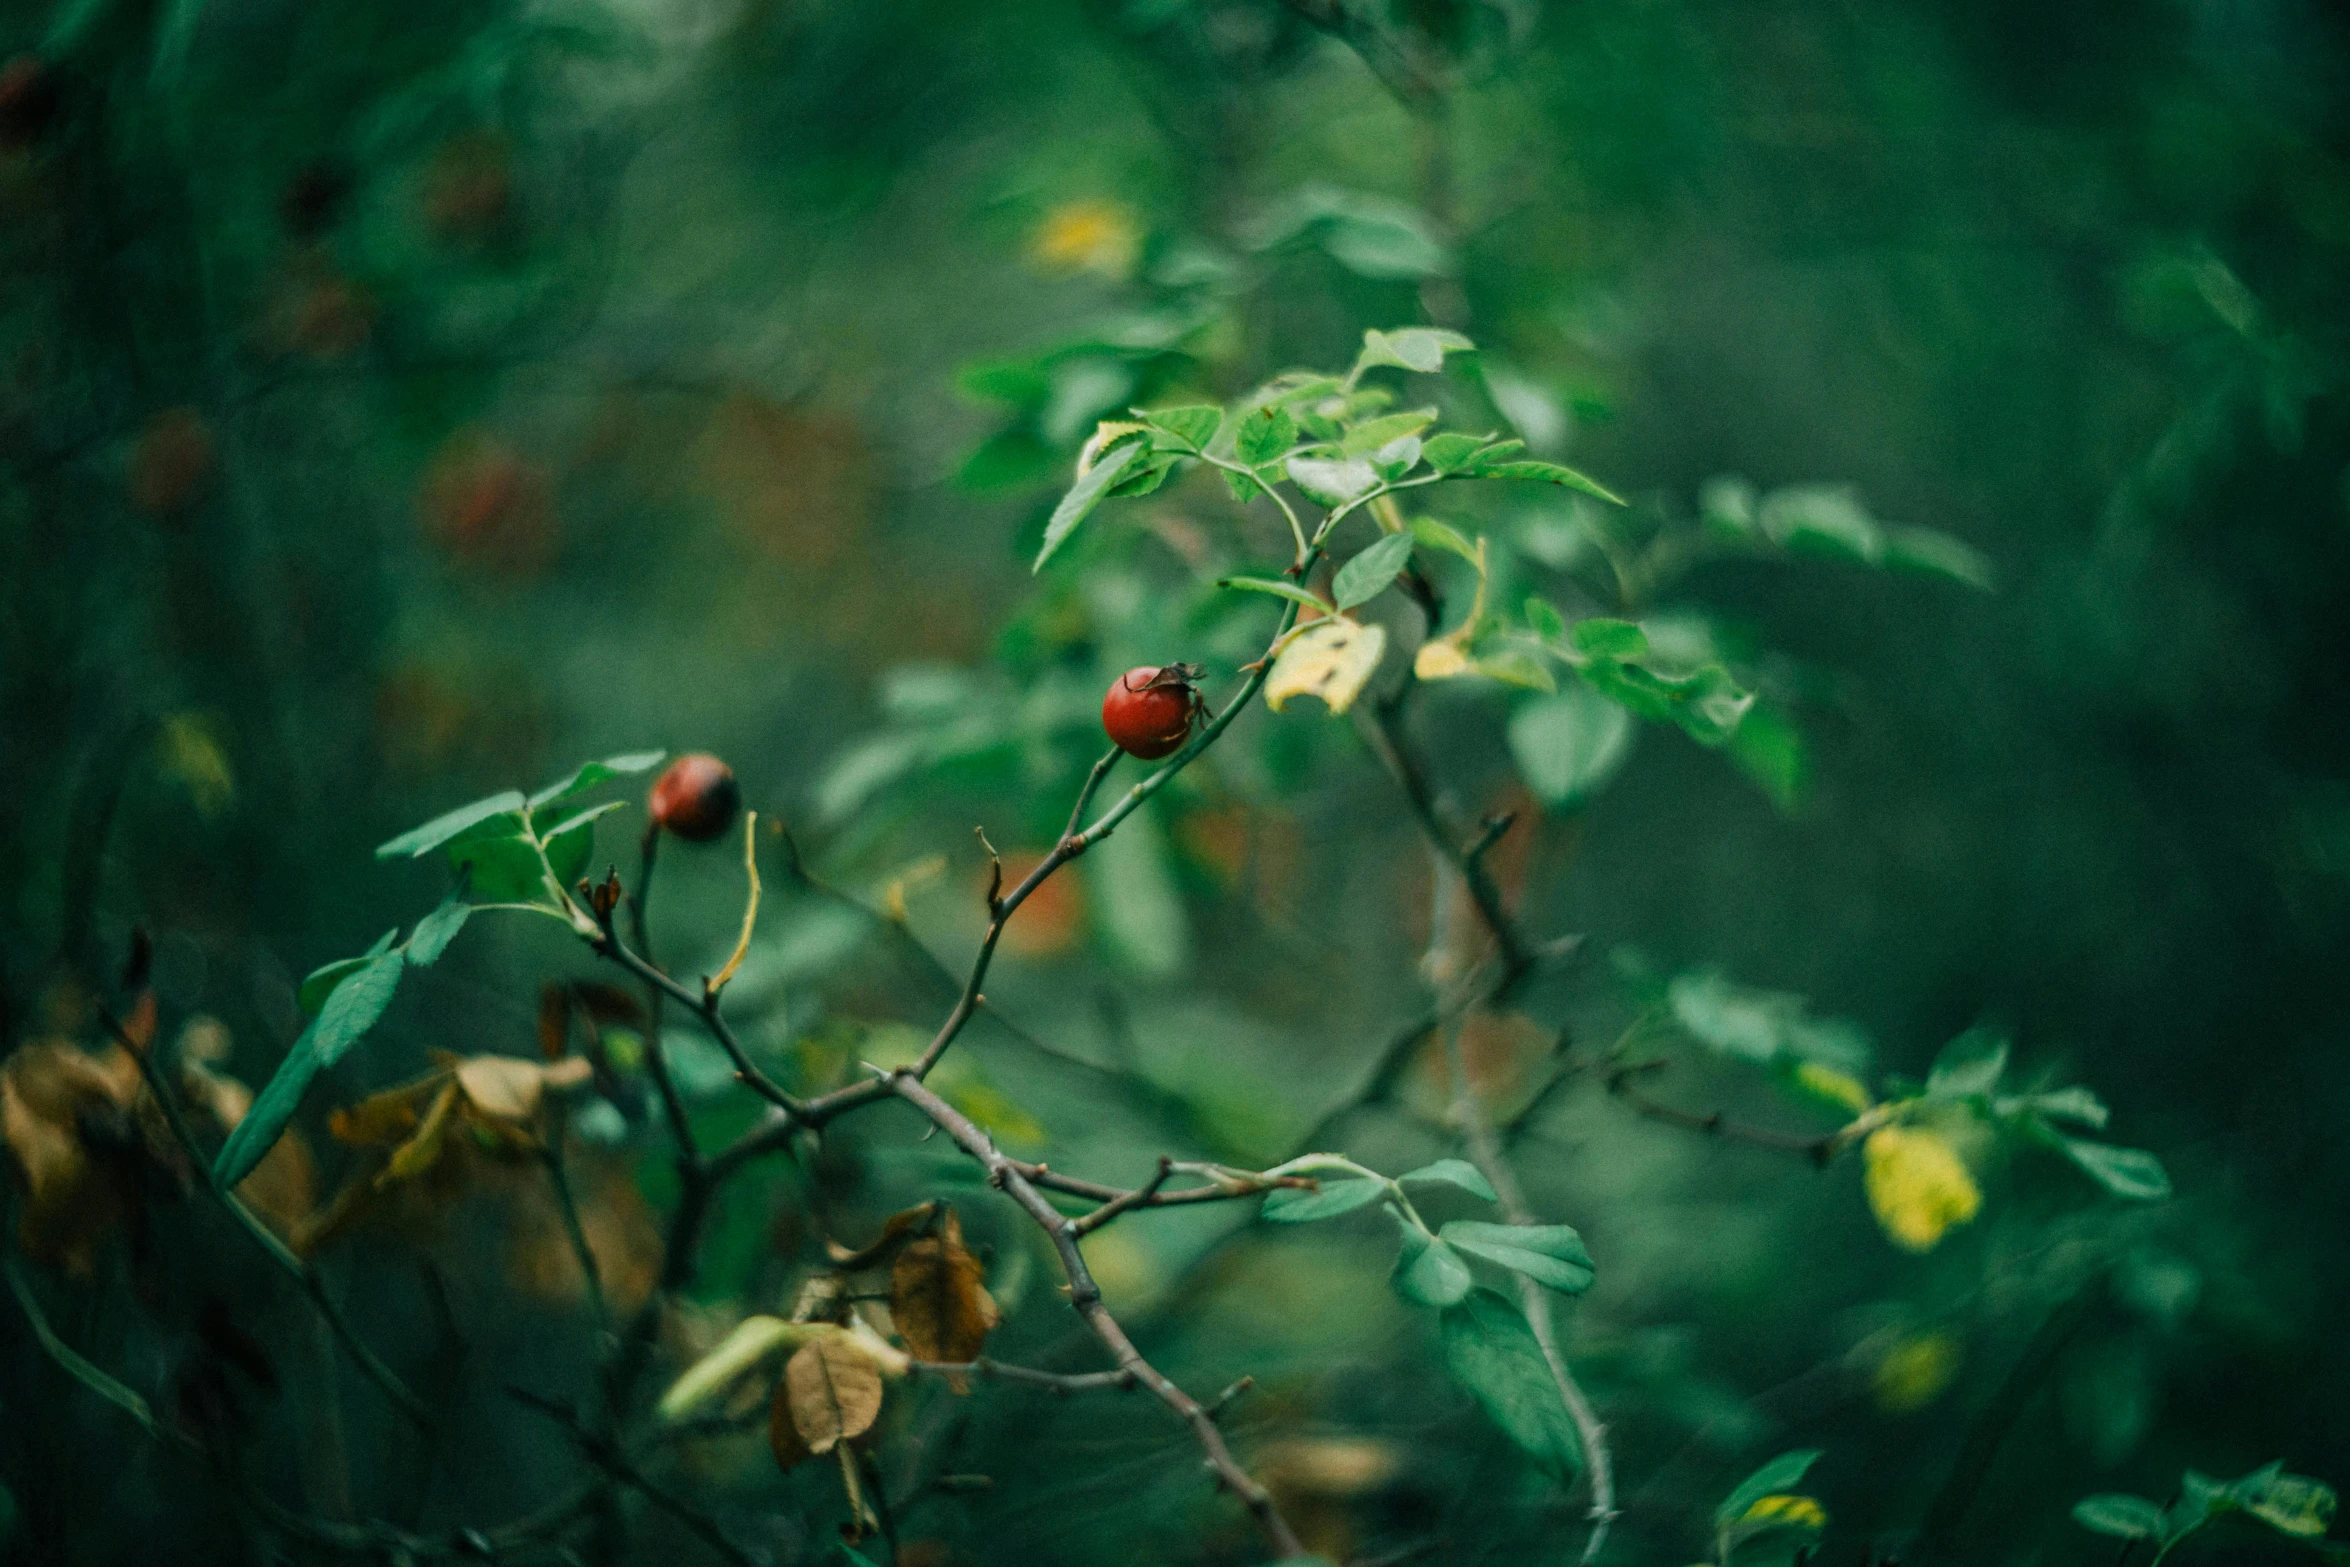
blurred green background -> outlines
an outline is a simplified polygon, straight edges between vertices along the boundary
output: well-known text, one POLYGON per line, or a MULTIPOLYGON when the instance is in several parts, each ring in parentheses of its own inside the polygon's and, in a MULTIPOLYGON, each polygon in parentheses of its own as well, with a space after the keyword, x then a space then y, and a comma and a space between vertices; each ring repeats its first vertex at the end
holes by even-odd
MULTIPOLYGON (((1049 848, 1088 759, 1102 682, 1130 664, 1199 658, 1216 688, 1261 644, 1264 605, 1219 603, 1209 578, 1286 559, 1280 526, 1202 477, 1106 510, 1037 578, 1027 562, 1093 420, 1135 404, 1231 399, 1284 367, 1345 367, 1366 328, 1435 320, 1484 349, 1443 400, 1614 487, 1642 526, 1697 517, 1709 481, 1851 486, 1869 515, 1943 530, 1982 554, 1994 590, 1832 561, 1707 562, 1645 610, 1695 615, 1763 691, 1769 728, 1722 754, 1644 727, 1605 789, 1572 801, 1518 781, 1505 687, 1433 687, 1415 723, 1460 814, 1522 812, 1496 860, 1532 931, 1587 941, 1479 1038, 1500 1104, 1609 1046, 1660 977, 1715 968, 1865 1031, 1879 1071, 1921 1076, 1941 1043, 1980 1021, 2112 1104, 2117 1138, 2162 1156, 2177 1196, 2123 1206, 2045 1157, 1993 1162, 1982 1218, 1916 1257, 1877 1232, 1856 1176, 1640 1119, 1582 1070, 1542 1097, 1512 1145, 1537 1209, 1584 1232, 1600 1275, 1566 1332, 1613 1432, 1624 1510, 1608 1560, 1697 1560, 1720 1494, 1771 1452, 1820 1446, 1825 1560, 2109 1561, 2066 1512, 2097 1490, 2168 1496, 2181 1468, 2350 1476, 2345 1321, 2350 897, 2350 343, 2350 20, 2309 0, 1355 5, 1356 44, 1268 0, 961 6, 710 0, 295 6, 264 0, 6 0, 0 47, 0 982, 9 1044, 88 1028, 74 997, 147 928, 165 1031, 217 1018, 257 1084, 300 1026, 293 985, 440 895, 438 869, 375 863, 373 844, 457 802, 642 745, 717 751, 820 871, 962 971, 980 927, 978 824, 1007 855, 1049 848)), ((1350 726, 1304 703, 1249 718, 1010 944, 967 1055, 964 1101, 1029 1157, 1127 1183, 1165 1150, 1253 1166, 1280 1159, 1424 1003, 1431 872, 1408 817, 1350 726)), ((1568 1560, 1582 1504, 1526 1470, 1441 1371, 1427 1323, 1379 1289, 1390 1241, 1368 1221, 1298 1233, 1215 1208, 1121 1224, 1095 1264, 1145 1350, 1199 1394, 1253 1374, 1227 1425, 1331 1559, 1568 1560)), ((494 1203, 329 1254, 356 1318, 405 1367, 462 1338, 438 1449, 423 1452, 218 1234, 160 1206, 174 1302, 221 1289, 285 1360, 250 1442, 256 1474, 289 1500, 432 1527, 502 1520, 544 1498, 578 1460, 505 1386, 585 1395, 588 1319, 519 1276, 494 1203), (335 1422, 348 1477, 306 1462, 335 1422)), ((1162 1410, 992 1388, 907 1403, 884 1429, 904 1562, 1258 1561, 1262 1548, 1162 1410)), ((733 1190, 710 1241, 697 1311, 782 1305, 818 1245, 943 1190, 993 1249, 1003 1359, 1092 1366, 1017 1215, 892 1110, 733 1190)), ((0 1463, 18 1561, 279 1560, 228 1495, 55 1374, 13 1316, 0 1336, 0 1463)), ((817 1085, 934 1028, 955 987, 881 922, 813 893, 772 899, 736 1002, 757 1047, 817 1085)), ((316 1097, 320 1194, 344 1166, 322 1110, 417 1073, 428 1049, 529 1051, 539 985, 591 969, 559 936, 481 923, 316 1097)), ((775 1474, 755 1433, 679 1469, 728 1529, 785 1559, 818 1559, 840 1515, 837 1475, 775 1474)), ((163 1377, 186 1334, 118 1253, 51 1298, 59 1332, 130 1380, 163 1377)), ((1608 526, 1562 495, 1440 495, 1432 511, 1510 542, 1520 584, 1587 580, 1608 526)), ((684 847, 664 860, 655 941, 680 973, 716 966, 740 917, 740 857, 684 847)), ((1387 1171, 1453 1151, 1437 1070, 1412 1069, 1396 1103, 1346 1117, 1324 1140, 1387 1171)), ((1808 1133, 1833 1126, 1735 1064, 1683 1052, 1656 1097, 1808 1133)), ((667 1203, 658 1123, 611 1114, 602 1160, 667 1203)), ((617 1548, 634 1560, 699 1560, 692 1536, 649 1512, 617 1548)), ((2299 1548, 2246 1535, 2180 1555, 2289 1560, 2299 1548)), ((599 855, 633 871, 636 819, 618 815, 599 855)), ((720 1062, 699 1113, 745 1124, 720 1062)))

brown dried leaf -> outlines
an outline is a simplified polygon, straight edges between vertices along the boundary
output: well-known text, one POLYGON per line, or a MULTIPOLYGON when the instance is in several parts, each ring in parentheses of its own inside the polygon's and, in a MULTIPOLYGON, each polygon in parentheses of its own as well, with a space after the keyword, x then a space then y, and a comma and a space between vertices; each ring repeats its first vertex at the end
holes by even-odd
POLYGON ((802 1346, 786 1364, 784 1383, 792 1422, 810 1454, 821 1454, 869 1429, 879 1415, 883 1393, 881 1374, 871 1355, 847 1335, 828 1333, 802 1346))
POLYGON ((542 987, 536 1019, 536 1032, 541 1055, 548 1060, 560 1059, 568 1052, 571 1003, 568 991, 563 985, 549 982, 542 987))
MULTIPOLYGON (((999 1309, 985 1288, 980 1262, 964 1245, 958 1214, 949 1206, 936 1233, 909 1242, 898 1254, 891 1275, 891 1314, 896 1329, 916 1359, 963 1363, 976 1357, 984 1347, 986 1336, 1000 1321, 999 1309)), ((959 1378, 953 1380, 957 1391, 965 1391, 959 1378)))
POLYGON ((572 985, 572 994, 580 1006, 600 1025, 616 1024, 635 1029, 642 1029, 647 1021, 643 1006, 633 994, 617 986, 598 982, 582 982, 572 985))
POLYGON ((446 1128, 458 1098, 458 1086, 452 1082, 444 1084, 426 1112, 414 1135, 394 1150, 383 1171, 378 1174, 374 1183, 378 1189, 415 1179, 429 1172, 439 1160, 445 1140, 446 1128))
POLYGON ((419 1125, 425 1108, 449 1081, 449 1072, 438 1071, 424 1078, 371 1095, 356 1104, 334 1111, 329 1118, 329 1132, 339 1141, 357 1145, 384 1146, 399 1144, 411 1136, 419 1125))
POLYGON ((878 1266, 892 1258, 900 1247, 930 1224, 940 1205, 935 1202, 926 1202, 891 1216, 885 1223, 879 1237, 864 1248, 852 1251, 828 1240, 827 1248, 836 1269, 851 1272, 878 1266))
POLYGON ((771 1450, 779 1468, 786 1471, 813 1456, 794 1421, 791 1390, 788 1380, 777 1384, 770 1409, 769 1434, 771 1450))
POLYGON ((583 1057, 543 1063, 504 1055, 481 1055, 458 1062, 454 1073, 469 1110, 476 1118, 499 1124, 503 1130, 525 1129, 536 1122, 549 1090, 564 1091, 582 1086, 593 1077, 593 1065, 583 1057))
POLYGON ((23 1046, 0 1065, 0 1134, 21 1173, 27 1192, 19 1235, 29 1256, 79 1277, 94 1270, 100 1243, 134 1210, 135 1189, 118 1162, 92 1159, 81 1137, 81 1117, 87 1112, 124 1111, 137 1093, 136 1063, 118 1048, 111 1054, 132 1069, 129 1081, 71 1044, 53 1041, 23 1046))

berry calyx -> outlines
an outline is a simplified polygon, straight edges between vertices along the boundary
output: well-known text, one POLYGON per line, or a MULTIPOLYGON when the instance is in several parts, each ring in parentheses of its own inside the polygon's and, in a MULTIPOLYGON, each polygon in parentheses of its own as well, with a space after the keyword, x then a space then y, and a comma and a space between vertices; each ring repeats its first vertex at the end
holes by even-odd
POLYGON ((692 753, 680 757, 659 776, 649 795, 649 813, 654 825, 688 841, 707 842, 723 834, 734 821, 740 806, 740 790, 731 768, 708 753, 692 753))
POLYGON ((1113 743, 1128 754, 1142 760, 1154 760, 1172 754, 1189 739, 1195 724, 1205 708, 1193 683, 1202 671, 1195 665, 1173 664, 1165 666, 1141 666, 1127 671, 1112 682, 1102 707, 1103 728, 1113 743))

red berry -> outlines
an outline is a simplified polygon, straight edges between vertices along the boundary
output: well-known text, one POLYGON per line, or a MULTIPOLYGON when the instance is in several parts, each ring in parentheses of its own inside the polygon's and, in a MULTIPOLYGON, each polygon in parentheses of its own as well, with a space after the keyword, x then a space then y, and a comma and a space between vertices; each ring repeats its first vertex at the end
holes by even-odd
POLYGON ((1177 664, 1162 667, 1144 666, 1131 669, 1113 681, 1103 703, 1102 718, 1106 734, 1120 749, 1141 760, 1154 760, 1171 754, 1186 742, 1203 707, 1193 683, 1199 673, 1197 666, 1177 664))
POLYGON ((650 791, 649 812, 654 823, 681 838, 701 843, 722 835, 733 822, 740 806, 740 789, 730 768, 716 757, 705 753, 682 755, 663 772, 650 791))

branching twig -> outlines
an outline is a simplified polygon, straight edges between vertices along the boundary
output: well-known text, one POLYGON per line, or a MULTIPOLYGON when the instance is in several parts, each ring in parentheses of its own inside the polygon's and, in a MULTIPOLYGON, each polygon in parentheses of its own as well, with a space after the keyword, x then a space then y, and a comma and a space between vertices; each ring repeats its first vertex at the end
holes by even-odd
POLYGON ((1650 1098, 1635 1086, 1637 1078, 1666 1070, 1672 1063, 1662 1058, 1618 1067, 1607 1076, 1608 1092, 1625 1101, 1635 1112, 1647 1118, 1758 1147, 1803 1155, 1817 1164, 1826 1164, 1847 1138, 1843 1131, 1814 1136, 1793 1134, 1730 1120, 1722 1111, 1700 1113, 1678 1109, 1650 1098))
POLYGON ((1057 1395, 1100 1390, 1127 1391, 1140 1385, 1136 1374, 1127 1369, 1077 1374, 1060 1374, 981 1358, 962 1363, 908 1361, 908 1368, 915 1373, 949 1378, 972 1377, 1038 1386, 1057 1395))
POLYGON ((1303 1547, 1276 1507, 1269 1493, 1237 1463, 1205 1408, 1144 1359, 1107 1308, 1078 1247, 1075 1221, 1059 1214, 1028 1179, 975 1124, 922 1084, 911 1070, 902 1069, 879 1080, 892 1092, 917 1108, 987 1170, 990 1181, 1020 1205, 1051 1239, 1068 1279, 1072 1305, 1122 1368, 1189 1424, 1218 1480, 1243 1500, 1281 1560, 1305 1554, 1303 1547))

